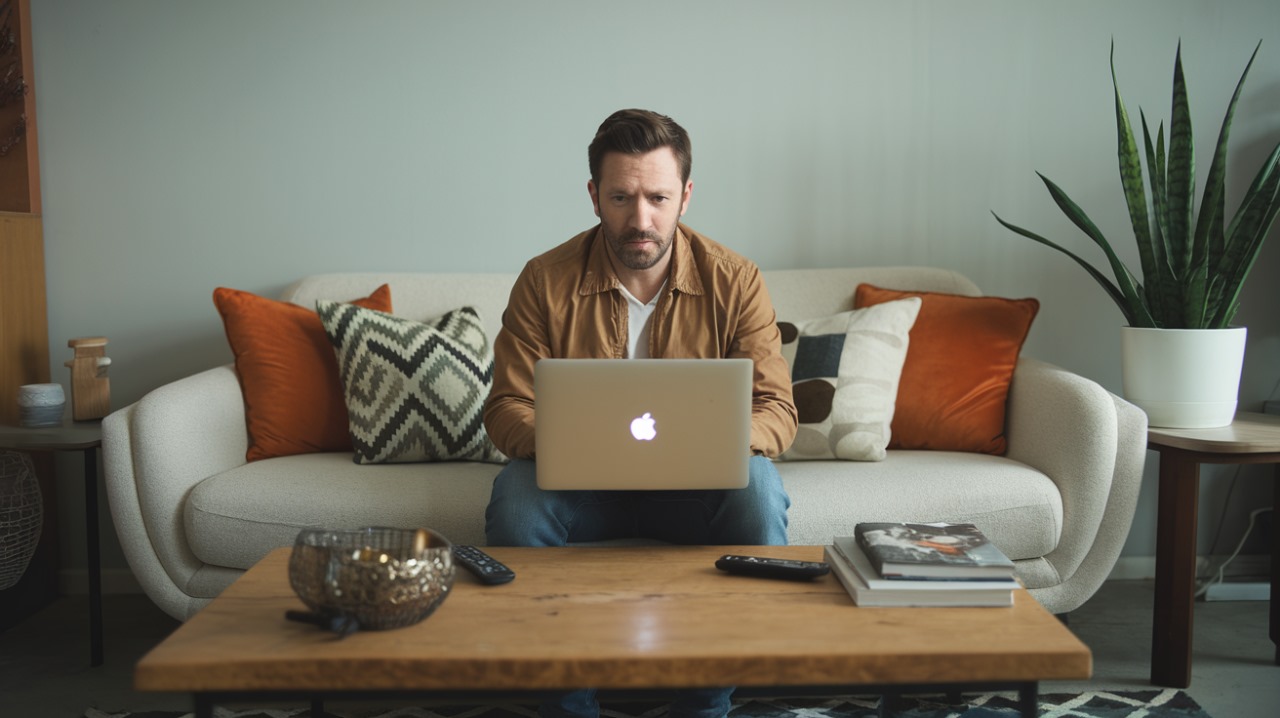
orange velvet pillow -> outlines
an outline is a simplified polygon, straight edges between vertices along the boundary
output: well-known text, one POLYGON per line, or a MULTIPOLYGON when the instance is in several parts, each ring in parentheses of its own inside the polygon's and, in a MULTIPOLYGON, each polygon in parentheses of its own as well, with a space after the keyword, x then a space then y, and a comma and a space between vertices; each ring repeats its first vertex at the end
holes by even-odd
POLYGON ((888 448, 966 451, 1002 455, 1007 451, 1004 430, 1007 394, 1019 353, 1040 306, 1035 298, 1015 299, 889 290, 862 283, 855 291, 855 307, 859 308, 912 296, 922 297, 922 306, 909 335, 909 344, 899 386, 888 448))
MULTIPOLYGON (((247 461, 297 454, 332 451, 351 451, 347 411, 335 353, 317 313, 312 309, 228 288, 216 288, 212 297, 223 321, 244 396, 249 443, 247 461)), ((384 284, 369 296, 352 302, 361 307, 391 313, 390 287, 384 284)))

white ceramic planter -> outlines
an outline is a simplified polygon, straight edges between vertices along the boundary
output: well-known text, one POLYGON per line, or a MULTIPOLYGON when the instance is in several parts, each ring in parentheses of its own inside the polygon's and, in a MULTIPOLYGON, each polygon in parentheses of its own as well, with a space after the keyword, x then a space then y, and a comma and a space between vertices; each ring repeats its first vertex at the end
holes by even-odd
POLYGON ((1168 428, 1205 428, 1225 426, 1231 423, 1235 414, 1247 332, 1245 326, 1222 329, 1165 329, 1121 327, 1123 390, 1126 399, 1143 409, 1148 415, 1150 426, 1168 428))

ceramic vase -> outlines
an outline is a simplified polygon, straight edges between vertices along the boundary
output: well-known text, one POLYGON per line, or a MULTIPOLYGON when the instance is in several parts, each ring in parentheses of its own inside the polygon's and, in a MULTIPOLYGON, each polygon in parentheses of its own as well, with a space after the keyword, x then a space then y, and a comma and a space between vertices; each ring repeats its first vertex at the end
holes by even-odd
POLYGON ((61 426, 65 407, 65 393, 61 384, 55 383, 22 385, 19 389, 17 402, 19 409, 19 422, 21 426, 32 428, 61 426))
POLYGON ((1174 329, 1123 327, 1121 331, 1122 349, 1123 392, 1126 399, 1147 412, 1150 426, 1165 428, 1209 428, 1230 425, 1235 415, 1247 333, 1246 327, 1219 329, 1174 329))

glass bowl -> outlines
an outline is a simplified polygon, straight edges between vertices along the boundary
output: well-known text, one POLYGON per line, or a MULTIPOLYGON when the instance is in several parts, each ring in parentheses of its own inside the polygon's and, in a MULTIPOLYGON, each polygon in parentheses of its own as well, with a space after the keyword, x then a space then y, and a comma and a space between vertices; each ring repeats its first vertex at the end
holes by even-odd
POLYGON ((369 527, 353 530, 304 529, 298 534, 289 561, 290 586, 312 612, 320 625, 356 622, 351 628, 378 630, 412 625, 426 619, 449 595, 455 574, 451 543, 437 532, 427 529, 407 529, 369 527))

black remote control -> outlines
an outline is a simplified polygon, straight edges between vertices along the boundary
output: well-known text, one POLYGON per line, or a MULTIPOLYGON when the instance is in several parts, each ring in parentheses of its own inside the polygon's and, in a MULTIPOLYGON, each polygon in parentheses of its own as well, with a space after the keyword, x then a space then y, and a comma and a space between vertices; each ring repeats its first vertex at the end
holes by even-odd
POLYGON ((473 574, 483 583, 489 585, 503 584, 511 581, 515 578, 515 574, 511 569, 490 556, 477 547, 468 545, 453 545, 453 553, 456 563, 465 568, 473 574))
POLYGON ((724 555, 716 561, 715 568, 735 574, 796 580, 807 580, 828 574, 831 570, 827 563, 736 555, 724 555))

